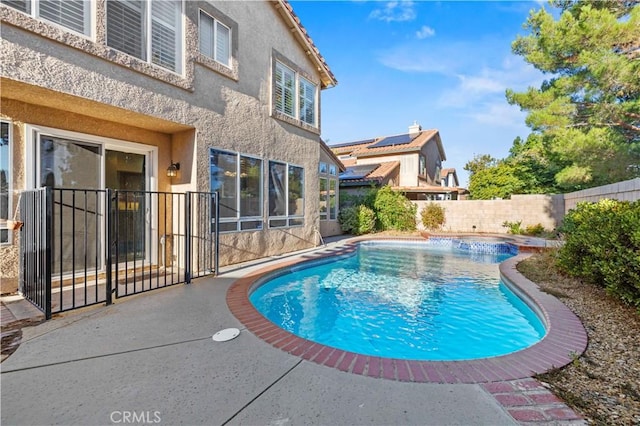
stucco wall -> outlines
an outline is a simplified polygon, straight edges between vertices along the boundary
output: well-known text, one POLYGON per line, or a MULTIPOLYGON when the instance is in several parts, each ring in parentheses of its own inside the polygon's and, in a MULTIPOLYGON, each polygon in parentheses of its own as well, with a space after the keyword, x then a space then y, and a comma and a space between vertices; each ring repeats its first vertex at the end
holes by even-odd
MULTIPOLYGON (((540 224, 547 230, 553 230, 559 225, 564 215, 564 201, 562 195, 515 195, 509 200, 477 200, 433 201, 445 209, 446 222, 442 230, 449 232, 462 232, 507 233, 508 229, 502 226, 505 221, 512 222, 522 221, 522 227, 540 224)), ((420 210, 431 201, 415 201, 418 207, 417 216, 418 229, 423 229, 420 216, 420 210)))
MULTIPOLYGON (((210 189, 209 159, 211 147, 258 157, 263 160, 263 200, 264 230, 224 234, 221 238, 221 265, 273 255, 313 246, 318 243, 319 209, 318 190, 319 128, 301 127, 273 117, 271 110, 273 55, 278 55, 295 64, 298 71, 315 84, 321 82, 316 67, 271 2, 216 2, 215 7, 207 2, 185 1, 185 72, 180 76, 105 47, 104 28, 99 25, 95 40, 86 39, 29 17, 5 6, 0 7, 3 22, 0 43, 0 59, 2 63, 2 116, 14 122, 14 190, 24 189, 24 174, 32 165, 24 165, 23 150, 25 123, 34 124, 158 146, 158 189, 178 191, 193 190, 206 191, 210 189), (304 168, 304 226, 278 229, 267 229, 268 199, 268 160, 284 162, 304 168), (233 28, 233 70, 224 70, 204 60, 198 52, 198 7, 221 14, 221 19, 233 28), (181 162, 181 168, 177 177, 169 181, 163 172, 171 162, 181 162)), ((1 276, 17 276, 12 266, 18 253, 15 246, 0 248, 3 260, 1 276)), ((97 22, 104 22, 104 0, 97 0, 97 22)))
POLYGON ((426 157, 427 161, 427 183, 431 185, 438 185, 440 180, 440 171, 442 167, 442 160, 436 139, 436 138, 440 136, 435 136, 424 146, 422 151, 426 157))

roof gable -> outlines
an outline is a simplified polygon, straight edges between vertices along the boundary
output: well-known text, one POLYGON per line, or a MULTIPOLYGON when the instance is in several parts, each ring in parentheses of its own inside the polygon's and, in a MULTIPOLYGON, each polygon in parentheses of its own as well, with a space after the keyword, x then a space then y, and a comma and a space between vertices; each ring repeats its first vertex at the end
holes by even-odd
POLYGON ((291 6, 287 0, 272 0, 272 3, 284 19, 289 29, 316 67, 321 79, 321 86, 323 89, 337 85, 337 80, 323 57, 309 35, 291 6))

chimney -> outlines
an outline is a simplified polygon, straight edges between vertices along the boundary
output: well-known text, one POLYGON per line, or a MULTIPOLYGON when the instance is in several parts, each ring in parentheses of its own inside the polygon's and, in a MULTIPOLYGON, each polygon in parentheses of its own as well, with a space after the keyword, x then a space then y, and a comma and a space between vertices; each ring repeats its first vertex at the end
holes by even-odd
POLYGON ((422 127, 415 121, 414 121, 413 125, 409 126, 409 134, 412 139, 416 137, 422 131, 422 127))

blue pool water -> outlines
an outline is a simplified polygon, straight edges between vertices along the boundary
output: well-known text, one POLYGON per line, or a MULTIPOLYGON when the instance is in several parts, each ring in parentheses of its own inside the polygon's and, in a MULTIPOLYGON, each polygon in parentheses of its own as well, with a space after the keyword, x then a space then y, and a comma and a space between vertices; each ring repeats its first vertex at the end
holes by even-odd
POLYGON ((449 244, 432 243, 408 244, 377 242, 360 244, 354 255, 298 266, 262 284, 250 294, 250 300, 258 310, 270 320, 293 334, 329 346, 366 355, 418 360, 466 360, 502 355, 525 348, 539 341, 545 334, 544 326, 536 315, 499 280, 498 264, 513 255, 509 253, 493 253, 466 251, 449 244))

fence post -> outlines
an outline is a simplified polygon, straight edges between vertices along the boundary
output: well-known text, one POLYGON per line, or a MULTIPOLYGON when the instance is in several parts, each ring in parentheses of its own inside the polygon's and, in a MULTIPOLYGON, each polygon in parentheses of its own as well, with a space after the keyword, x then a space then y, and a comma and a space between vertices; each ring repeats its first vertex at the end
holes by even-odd
POLYGON ((191 279, 191 236, 191 201, 192 199, 190 191, 186 191, 185 196, 185 263, 185 283, 190 285, 191 279))
POLYGON ((220 224, 219 215, 220 211, 219 210, 219 191, 214 192, 214 197, 215 219, 216 217, 215 223, 214 250, 215 248, 214 259, 214 276, 218 276, 219 272, 219 222, 220 224))
POLYGON ((111 190, 107 188, 105 191, 105 241, 106 239, 105 248, 106 252, 105 254, 106 282, 105 287, 106 295, 106 305, 112 304, 112 291, 113 287, 112 278, 112 243, 113 245, 112 236, 112 222, 111 224, 112 216, 112 195, 111 190))
POLYGON ((45 319, 48 320, 52 318, 52 253, 53 237, 52 233, 53 199, 53 194, 52 187, 45 187, 44 194, 45 202, 41 204, 41 208, 44 208, 45 246, 45 280, 45 319))

